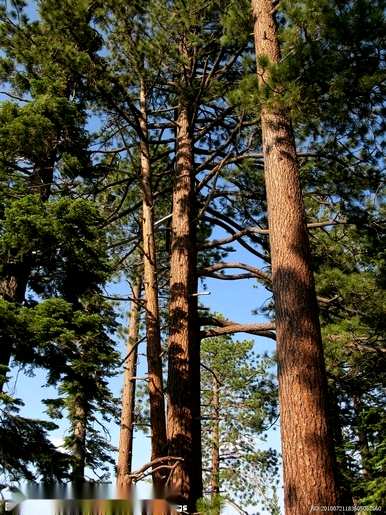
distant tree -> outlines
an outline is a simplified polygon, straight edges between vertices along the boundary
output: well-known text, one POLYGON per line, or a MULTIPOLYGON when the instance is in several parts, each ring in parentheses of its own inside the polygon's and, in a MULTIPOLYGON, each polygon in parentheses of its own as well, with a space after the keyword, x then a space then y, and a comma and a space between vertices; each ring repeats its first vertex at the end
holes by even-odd
POLYGON ((120 426, 120 436, 118 453, 117 472, 117 482, 120 487, 125 487, 128 482, 127 477, 132 471, 133 447, 133 442, 135 426, 136 390, 136 380, 135 378, 137 369, 140 326, 140 304, 142 288, 142 270, 139 268, 139 273, 134 279, 132 290, 132 298, 129 317, 128 330, 127 353, 124 360, 124 380, 122 394, 122 404, 120 426))
POLYGON ((259 442, 266 441, 268 431, 275 423, 278 417, 277 408, 277 387, 272 368, 274 360, 266 355, 260 356, 253 351, 254 342, 250 340, 236 341, 229 336, 204 339, 201 344, 202 378, 201 388, 202 410, 204 481, 205 493, 210 494, 213 506, 220 499, 228 498, 244 508, 259 503, 272 513, 278 513, 276 488, 278 483, 278 457, 273 449, 259 449, 259 442))

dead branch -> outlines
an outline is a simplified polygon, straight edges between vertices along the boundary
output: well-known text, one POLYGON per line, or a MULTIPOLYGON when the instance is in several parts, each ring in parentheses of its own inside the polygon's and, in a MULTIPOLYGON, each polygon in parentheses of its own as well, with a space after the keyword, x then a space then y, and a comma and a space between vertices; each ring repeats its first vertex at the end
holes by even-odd
POLYGON ((130 483, 133 482, 135 483, 154 473, 155 471, 163 469, 167 469, 169 470, 175 468, 178 463, 179 463, 185 460, 180 457, 168 456, 157 458, 146 464, 136 471, 132 473, 125 476, 130 483))
POLYGON ((275 324, 273 322, 249 324, 244 324, 225 319, 218 318, 214 316, 200 317, 200 326, 215 326, 213 327, 206 327, 201 333, 201 338, 214 337, 229 334, 233 334, 239 332, 243 332, 259 336, 264 336, 276 340, 276 336, 274 332, 275 328, 275 324))
MULTIPOLYGON (((245 270, 254 277, 260 279, 267 284, 271 284, 272 280, 270 275, 257 268, 250 265, 239 262, 232 262, 228 263, 224 262, 220 262, 202 269, 198 271, 198 276, 207 276, 214 273, 224 269, 238 269, 245 270)), ((216 278, 222 279, 226 279, 230 277, 224 274, 220 277, 216 278)))
MULTIPOLYGON (((233 235, 239 230, 243 229, 239 226, 235 229, 230 225, 222 220, 205 215, 203 219, 211 223, 213 223, 223 228, 229 233, 233 235)), ((267 261, 267 257, 255 249, 241 238, 240 236, 237 240, 240 245, 242 246, 252 254, 258 257, 264 261, 267 261)), ((255 241, 254 235, 250 234, 247 236, 254 241, 255 241)), ((212 212, 211 208, 208 207, 207 210, 208 212, 212 212)), ((225 215, 224 218, 228 218, 225 215)), ((217 216, 217 213, 214 215, 217 216)))
POLYGON ((202 368, 203 368, 212 374, 216 381, 219 386, 222 386, 222 383, 218 377, 215 371, 203 363, 201 362, 200 364, 202 368))

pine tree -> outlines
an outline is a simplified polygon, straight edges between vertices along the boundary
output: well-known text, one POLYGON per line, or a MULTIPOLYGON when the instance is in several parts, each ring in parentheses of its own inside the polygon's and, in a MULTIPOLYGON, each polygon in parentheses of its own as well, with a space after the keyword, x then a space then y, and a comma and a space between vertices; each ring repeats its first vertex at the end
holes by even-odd
MULTIPOLYGON (((87 149, 89 138, 85 130, 86 116, 82 86, 77 75, 61 65, 58 53, 64 54, 63 43, 51 29, 49 16, 31 24, 22 12, 23 3, 16 3, 14 12, 2 9, 1 23, 3 56, 1 61, 2 81, 6 86, 5 95, 12 100, 3 102, 1 108, 1 174, 2 178, 1 284, 4 320, 10 322, 10 314, 19 325, 17 329, 7 326, 2 336, 2 373, 6 374, 10 359, 24 366, 49 368, 50 384, 61 384, 61 403, 67 407, 73 426, 73 441, 71 445, 84 460, 85 434, 81 426, 92 425, 95 399, 102 407, 110 396, 104 380, 96 380, 96 375, 114 362, 114 353, 103 356, 113 346, 103 327, 113 328, 112 316, 101 302, 98 287, 108 278, 109 268, 106 252, 102 249, 104 235, 97 232, 96 225, 101 222, 90 202, 72 198, 74 188, 87 183, 93 173, 87 149), (99 332, 93 354, 81 348, 94 331, 99 332), (86 358, 95 363, 87 370, 74 372, 70 368, 79 366, 86 358), (81 418, 76 403, 81 403, 84 412, 81 418)), ((31 430, 31 441, 38 441, 38 429, 52 429, 56 425, 25 421, 25 428, 31 430)), ((96 463, 104 442, 95 432, 95 438, 91 440, 96 463)), ((16 423, 18 419, 7 409, 9 423, 16 423)), ((47 443, 44 448, 55 456, 54 448, 47 443)), ((43 430, 40 439, 43 446, 46 436, 43 430)), ((21 437, 20 448, 24 445, 21 437)))
MULTIPOLYGON (((335 474, 335 459, 327 407, 327 384, 318 312, 305 217, 295 143, 289 113, 282 107, 269 106, 262 104, 261 111, 265 180, 267 196, 268 219, 272 268, 272 285, 275 303, 282 446, 284 473, 285 505, 287 513, 308 513, 311 505, 339 505, 339 497, 335 474)), ((271 88, 269 65, 279 63, 281 56, 272 1, 252 1, 256 52, 260 87, 267 90, 271 88)), ((280 98, 280 91, 275 91, 280 98)))
POLYGON ((202 343, 202 384, 203 454, 204 470, 209 471, 204 474, 205 492, 210 493, 213 505, 219 498, 229 499, 245 508, 260 501, 274 513, 275 495, 274 483, 277 470, 277 455, 272 449, 264 450, 259 449, 259 440, 264 442, 266 429, 276 421, 277 415, 276 383, 270 369, 273 365, 272 358, 256 355, 253 350, 253 341, 233 341, 230 336, 204 339, 202 343))
MULTIPOLYGON (((317 283, 320 293, 336 299, 322 320, 331 395, 335 400, 336 410, 333 414, 341 433, 336 433, 335 439, 338 455, 338 467, 343 485, 358 503, 371 503, 370 498, 382 505, 382 490, 377 474, 382 473, 384 445, 381 428, 384 412, 384 383, 382 347, 383 339, 384 288, 382 284, 383 250, 382 237, 379 233, 371 231, 367 233, 361 228, 350 225, 335 228, 318 238, 315 250, 318 268, 317 283), (323 251, 328 240, 328 254, 323 251), (376 233, 376 241, 372 240, 376 233)), ((368 206, 373 222, 381 216, 382 210, 368 206)))

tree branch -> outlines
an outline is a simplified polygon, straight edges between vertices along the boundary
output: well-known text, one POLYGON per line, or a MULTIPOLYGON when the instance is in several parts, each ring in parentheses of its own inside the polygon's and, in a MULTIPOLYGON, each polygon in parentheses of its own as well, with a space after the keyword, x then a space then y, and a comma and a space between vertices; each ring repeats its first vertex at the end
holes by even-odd
MULTIPOLYGON (((250 265, 238 262, 229 262, 231 263, 220 262, 205 268, 198 270, 198 276, 213 276, 212 274, 220 270, 227 269, 239 269, 248 271, 251 276, 262 280, 267 284, 271 284, 272 280, 270 275, 257 268, 250 265)), ((216 274, 216 278, 223 279, 231 278, 231 276, 226 275, 216 274)), ((249 278, 248 276, 243 278, 249 278)))
POLYGON ((233 334, 239 332, 243 332, 255 335, 267 337, 276 340, 276 337, 274 332, 275 328, 275 324, 273 322, 249 324, 241 324, 230 320, 218 318, 214 316, 209 316, 200 318, 200 326, 206 326, 211 325, 217 327, 210 327, 201 331, 201 338, 212 337, 229 334, 233 334))
POLYGON ((142 467, 136 471, 125 476, 131 482, 137 482, 141 480, 145 477, 151 474, 155 471, 165 468, 166 469, 170 469, 180 462, 185 461, 180 457, 168 456, 157 458, 146 464, 142 467), (171 465, 168 463, 175 462, 171 465), (150 472, 149 469, 153 469, 150 472))
POLYGON ((244 236, 247 236, 251 234, 265 234, 263 235, 269 234, 268 229, 262 229, 258 227, 248 227, 242 230, 235 232, 230 236, 222 239, 214 240, 203 243, 200 247, 200 249, 208 249, 217 247, 238 240, 244 236))
MULTIPOLYGON (((215 212, 216 219, 206 215, 202 218, 207 221, 215 224, 223 228, 229 233, 233 235, 238 231, 236 230, 240 231, 243 229, 234 222, 234 226, 239 226, 234 228, 226 222, 220 219, 220 215, 223 218, 229 218, 219 213, 215 212), (216 216, 219 215, 219 218, 216 216)), ((268 258, 258 251, 254 249, 251 245, 244 241, 242 237, 237 238, 238 243, 242 246, 252 254, 266 262, 268 258)), ((252 233, 247 236, 255 242, 259 243, 257 239, 253 238, 252 233)), ((214 211, 208 206, 207 211, 212 213, 214 211)))

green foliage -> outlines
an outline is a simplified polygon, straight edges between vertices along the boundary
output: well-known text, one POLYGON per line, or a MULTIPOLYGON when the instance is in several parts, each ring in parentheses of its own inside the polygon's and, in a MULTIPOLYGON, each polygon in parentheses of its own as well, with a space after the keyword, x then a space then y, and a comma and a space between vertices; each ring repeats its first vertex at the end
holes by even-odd
MULTIPOLYGON (((253 341, 235 341, 228 337, 203 339, 201 357, 203 365, 202 374, 203 457, 205 470, 211 470, 211 450, 214 443, 214 424, 218 424, 220 433, 219 449, 220 453, 220 496, 224 495, 244 507, 260 502, 267 507, 275 496, 277 481, 277 455, 273 449, 259 449, 259 442, 265 442, 267 429, 274 424, 277 418, 277 396, 275 380, 271 368, 274 364, 272 358, 256 355, 253 349, 253 341), (214 403, 215 380, 219 391, 217 409, 214 403)), ((209 486, 210 476, 207 472, 204 477, 207 491, 209 486)))
MULTIPOLYGON (((138 126, 139 88, 142 79, 147 89, 156 219, 171 213, 170 192, 175 164, 174 135, 176 108, 183 102, 191 109, 197 182, 208 180, 197 194, 199 246, 206 243, 214 230, 213 210, 231 219, 230 234, 250 226, 268 227, 258 119, 262 105, 290 109, 299 148, 311 153, 301 164, 307 218, 309 222, 329 220, 343 224, 310 232, 318 294, 332 300, 321 315, 334 418, 337 427, 335 439, 342 484, 364 503, 381 505, 385 493, 382 480, 385 464, 384 389, 385 273, 386 269, 383 195, 385 138, 384 105, 385 1, 282 0, 276 9, 283 57, 275 66, 264 56, 258 56, 258 67, 269 70, 271 79, 258 88, 249 0, 162 0, 140 1, 42 0, 35 2, 37 21, 31 21, 25 14, 26 1, 3 2, 0 11, 0 80, 6 99, 0 106, 0 347, 11 353, 13 361, 29 370, 39 366, 47 372, 47 383, 57 388, 57 397, 45 401, 50 418, 68 417, 70 428, 65 445, 72 452, 76 446, 77 401, 85 407, 86 464, 103 471, 113 452, 99 426, 114 415, 115 405, 107 384, 119 360, 112 335, 116 328, 115 314, 101 292, 110 280, 137 270, 139 258, 134 250, 140 233, 138 166, 140 132, 138 126)), ((235 456, 222 460, 221 483, 244 506, 262 496, 270 513, 277 513, 276 475, 277 459, 273 451, 259 449, 258 440, 276 417, 276 396, 270 358, 252 353, 252 343, 221 338, 203 341, 203 362, 212 372, 203 369, 204 456, 208 464, 212 432, 213 371, 220 379, 221 447, 235 456)), ((18 413, 18 402, 5 392, 0 430, 4 438, 5 472, 31 478, 34 466, 43 477, 64 477, 76 457, 65 458, 49 444, 50 423, 22 418, 18 413), (32 455, 38 445, 42 452, 32 455)), ((170 220, 156 234, 162 292, 161 306, 167 326, 170 220)), ((261 266, 269 268, 268 236, 250 233, 246 237, 261 266)), ((221 260, 234 248, 221 246, 199 251, 199 268, 221 260)), ((219 513, 221 496, 203 504, 203 509, 219 513)), ((9 374, 8 359, 4 359, 0 375, 9 374)), ((148 421, 145 405, 141 419, 148 421)))
POLYGON ((221 510, 225 505, 225 500, 219 494, 210 498, 203 498, 198 501, 197 506, 197 511, 206 515, 218 515, 221 511, 221 510))
POLYGON ((41 420, 28 419, 19 415, 19 410, 23 403, 19 400, 13 399, 5 394, 1 394, 0 423, 1 450, 0 457, 0 470, 3 478, 8 477, 10 481, 18 481, 22 478, 29 480, 39 478, 43 480, 62 480, 68 478, 67 472, 69 459, 67 455, 57 450, 48 437, 49 431, 58 428, 54 423, 41 420))
POLYGON ((0 272, 5 273, 10 264, 23 263, 27 258, 30 262, 32 270, 30 281, 30 288, 40 295, 61 294, 75 302, 85 291, 95 289, 97 284, 105 280, 109 273, 105 242, 98 229, 101 219, 93 203, 82 199, 74 200, 66 198, 46 203, 36 195, 25 195, 22 199, 13 201, 4 211, 0 243, 0 272))
MULTIPOLYGON (((322 325, 330 387, 332 414, 334 420, 336 448, 342 486, 364 505, 384 505, 383 487, 385 438, 384 422, 385 418, 385 360, 383 355, 386 311, 384 284, 382 280, 384 263, 384 247, 379 230, 375 239, 371 224, 330 229, 314 241, 315 263, 317 267, 317 284, 320 294, 335 299, 327 311, 322 312, 322 325)), ((381 215, 383 208, 380 206, 371 213, 374 221, 381 215)))

